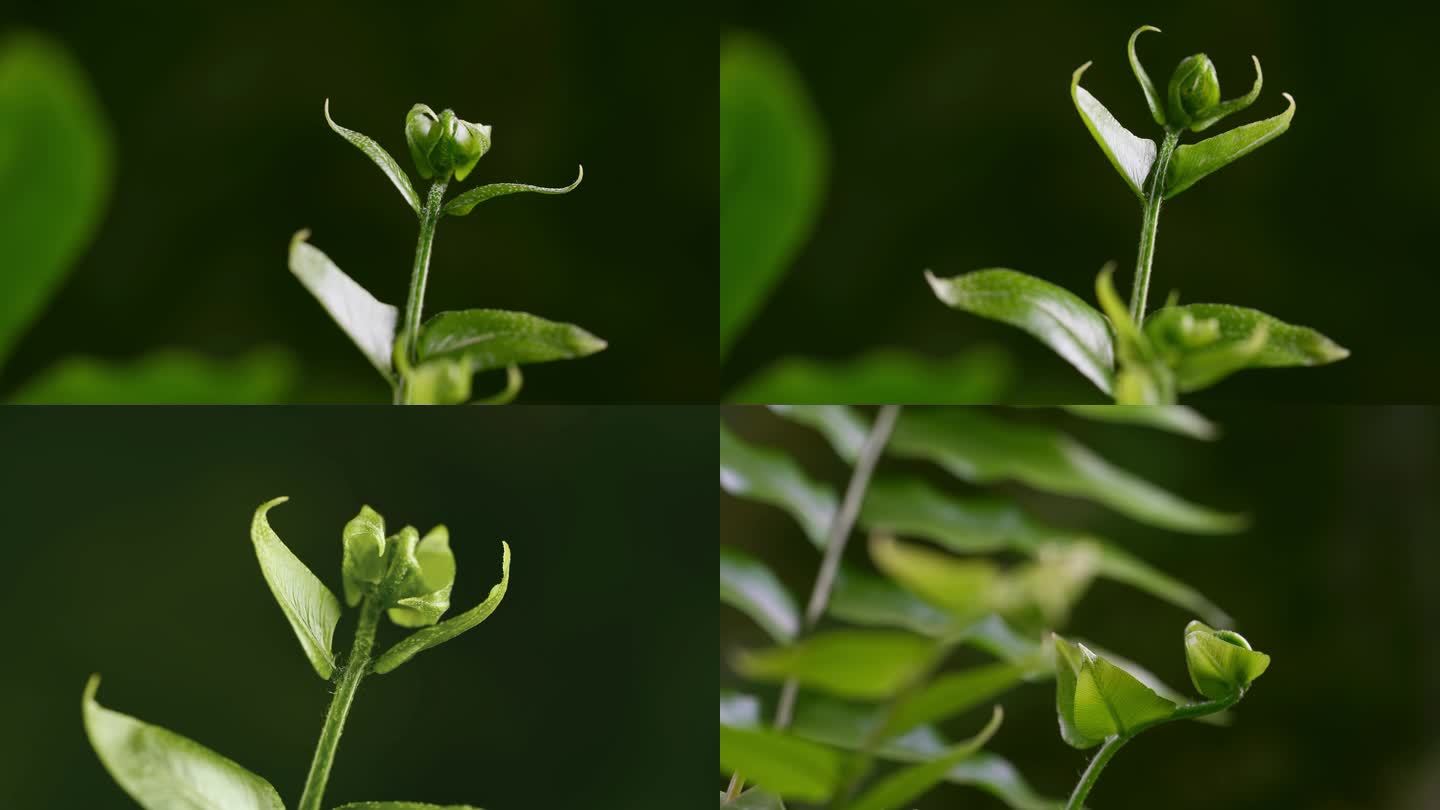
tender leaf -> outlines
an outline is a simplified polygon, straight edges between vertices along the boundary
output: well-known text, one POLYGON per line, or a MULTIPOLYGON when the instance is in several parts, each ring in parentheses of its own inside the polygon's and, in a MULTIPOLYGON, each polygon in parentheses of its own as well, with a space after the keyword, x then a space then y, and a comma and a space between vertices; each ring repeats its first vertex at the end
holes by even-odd
POLYGON ((720 726, 720 765, 728 773, 740 772, 761 788, 786 798, 817 803, 828 800, 837 788, 842 774, 842 761, 840 753, 825 746, 785 733, 767 729, 746 729, 720 726))
POLYGON ((1164 110, 1165 102, 1138 58, 1135 47, 1136 41, 1141 34, 1147 32, 1161 32, 1158 28, 1148 25, 1144 25, 1134 31, 1127 42, 1127 51, 1129 62, 1145 97, 1153 119, 1158 125, 1164 127, 1166 123, 1164 110))
POLYGON ((395 341, 398 310, 393 306, 380 302, 343 272, 323 253, 308 243, 309 231, 301 229, 291 240, 289 266, 292 272, 321 304, 339 326, 387 381, 392 379, 392 354, 395 341))
POLYGON ((802 80, 780 50, 765 40, 746 35, 731 35, 721 42, 719 103, 720 115, 720 354, 722 358, 765 301, 807 237, 819 213, 825 182, 826 148, 821 122, 807 95, 802 80))
POLYGON ((945 674, 902 697, 893 705, 891 717, 885 724, 880 736, 887 740, 927 724, 940 723, 989 701, 1019 684, 1030 669, 1013 663, 997 662, 945 674))
POLYGON ((1251 152, 1285 132, 1289 126, 1295 110, 1295 100, 1287 92, 1285 96, 1289 105, 1285 111, 1271 118, 1238 127, 1194 144, 1181 145, 1176 149, 1167 171, 1164 198, 1170 199, 1184 191, 1206 176, 1251 152))
POLYGON ((943 780, 952 767, 977 752, 997 731, 1003 719, 1003 710, 997 705, 988 724, 976 735, 946 751, 943 755, 929 762, 903 769, 884 778, 848 806, 848 810, 901 810, 916 798, 943 780))
POLYGON ((1227 698, 1246 688, 1269 668, 1270 656, 1253 650, 1243 637, 1231 631, 1218 631, 1198 621, 1192 621, 1187 625, 1184 637, 1188 670, 1193 684, 1202 695, 1213 700, 1227 698))
POLYGON ((955 621, 949 614, 908 591, 888 578, 873 575, 857 568, 842 564, 827 609, 829 615, 848 622, 865 626, 901 628, 932 637, 947 637, 957 629, 955 621))
POLYGON ((153 351, 136 359, 118 362, 83 356, 67 357, 26 382, 13 395, 14 402, 41 404, 269 404, 281 402, 291 395, 299 373, 293 357, 286 350, 257 349, 228 361, 206 357, 186 350, 170 349, 153 351))
POLYGON ((1064 408, 1072 414, 1096 421, 1146 426, 1172 433, 1202 440, 1212 440, 1219 435, 1219 427, 1188 406, 1174 405, 1140 406, 1132 405, 1071 405, 1064 408))
POLYGON ((421 652, 450 640, 477 626, 490 616, 502 601, 507 590, 510 570, 511 552, 508 543, 502 542, 502 579, 491 590, 483 602, 467 611, 437 624, 417 631, 398 642, 378 658, 374 665, 374 672, 381 674, 388 673, 421 652))
POLYGON ((838 630, 818 633, 790 646, 742 653, 734 660, 735 669, 747 678, 779 682, 793 677, 803 686, 813 687, 839 696, 866 699, 879 699, 890 697, 922 675, 933 664, 940 647, 933 641, 910 633, 886 630, 838 630))
POLYGON ((902 543, 885 536, 872 536, 870 543, 871 557, 881 571, 928 602, 947 611, 959 621, 972 621, 995 609, 1003 597, 1002 573, 994 562, 986 558, 960 558, 918 546, 902 543))
POLYGON ((764 629, 779 643, 793 640, 800 627, 799 610, 793 598, 784 586, 762 562, 739 550, 721 546, 720 551, 720 600, 742 611, 764 629))
POLYGON ((1263 73, 1258 57, 1252 55, 1252 59, 1257 75, 1250 91, 1243 96, 1226 101, 1205 112, 1202 118, 1197 120, 1190 125, 1192 131, 1198 132, 1208 128, 1222 119, 1232 114, 1246 109, 1258 99, 1263 85, 1263 73))
POLYGON ((388 618, 399 626, 413 628, 434 625, 449 608, 451 592, 455 578, 456 568, 454 557, 449 545, 448 529, 443 525, 433 528, 416 546, 411 542, 401 542, 396 548, 395 553, 414 556, 397 593, 397 605, 387 611, 388 618))
POLYGON ((572 183, 564 187, 545 187, 516 183, 495 183, 477 187, 455 196, 443 206, 443 214, 457 216, 468 215, 475 207, 481 203, 497 197, 518 193, 529 192, 550 195, 563 195, 575 190, 583 180, 583 166, 580 166, 577 177, 572 183))
POLYGON ((343 587, 346 603, 353 608, 360 603, 362 596, 380 583, 386 568, 385 553, 386 540, 384 519, 367 505, 362 507, 357 516, 349 521, 342 530, 342 565, 343 587))
POLYGON ((360 133, 340 126, 331 117, 329 111, 329 101, 327 97, 324 107, 325 118, 331 129, 362 151, 391 181, 415 213, 419 216, 421 205, 420 200, 407 175, 390 155, 372 139, 360 133))
POLYGON ((808 478, 792 459, 780 452, 747 444, 730 433, 722 424, 720 428, 720 487, 733 496, 751 499, 784 509, 798 521, 810 541, 819 548, 824 545, 829 527, 838 506, 838 500, 831 489, 808 478))
POLYGON ((1113 386, 1114 352, 1110 329, 1103 315, 1067 290, 1034 277, 1008 269, 986 269, 946 279, 939 278, 926 271, 926 278, 936 295, 948 306, 1015 326, 1029 333, 1051 348, 1107 394, 1113 386))
POLYGON ((949 358, 931 358, 904 350, 876 349, 850 360, 831 363, 796 357, 783 358, 742 383, 728 398, 733 403, 810 403, 843 402, 859 404, 894 403, 932 403, 936 404, 991 403, 1001 399, 1013 376, 1013 368, 1006 355, 993 349, 981 348, 964 352, 949 358))
POLYGON ((785 810, 784 804, 780 797, 758 788, 748 790, 731 802, 727 803, 722 800, 720 806, 729 810, 785 810))
POLYGON ((480 810, 482 809, 467 805, 440 805, 412 802, 362 802, 347 804, 339 807, 334 810, 480 810))
POLYGON ((901 416, 888 447, 893 456, 929 459, 943 466, 953 474, 972 483, 1016 481, 1041 490, 1094 500, 1137 520, 1163 528, 1198 533, 1236 532, 1246 526, 1244 516, 1225 514, 1190 503, 1116 467, 1067 436, 1044 426, 1003 422, 973 409, 909 409, 901 416))
POLYGON ((1181 390, 1191 391, 1212 384, 1230 373, 1244 368, 1324 365, 1348 357, 1350 352, 1315 330, 1286 323, 1253 309, 1217 304, 1190 304, 1164 307, 1150 314, 1144 329, 1175 368, 1181 390), (1212 322, 1218 335, 1212 342, 1186 346, 1181 329, 1187 320, 1190 324, 1212 322))
POLYGON ((147 810, 285 810, 281 798, 268 782, 232 761, 180 735, 103 707, 94 698, 100 682, 99 675, 92 675, 87 685, 81 707, 87 736, 106 769, 127 794, 147 810))
POLYGON ((504 368, 510 365, 529 364, 589 356, 606 348, 606 342, 573 324, 554 322, 524 313, 485 309, 472 309, 437 314, 422 325, 418 341, 419 360, 423 363, 439 359, 450 360, 467 359, 473 372, 504 368))
POLYGON ((1092 63, 1088 62, 1073 71, 1071 85, 1072 99, 1085 125, 1110 162, 1137 196, 1141 195, 1143 186, 1157 155, 1157 147, 1154 141, 1136 136, 1123 127, 1098 100, 1079 84, 1081 77, 1092 63))
POLYGON ((0 37, 0 190, 0 243, 3 247, 3 292, 0 296, 0 365, 20 336, 40 314, 89 243, 100 225, 111 187, 112 149, 103 111, 79 63, 58 43, 38 33, 17 33, 0 37))
POLYGON ((1080 644, 1055 636, 1054 641, 1057 657, 1057 708, 1063 737, 1067 743, 1078 748, 1092 747, 1108 737, 1129 734, 1139 727, 1168 717, 1175 711, 1175 704, 1167 700, 1129 673, 1080 644))
POLYGON ((336 669, 331 641, 341 613, 340 601, 284 544, 269 525, 267 512, 274 506, 287 501, 289 497, 279 497, 262 504, 255 512, 251 529, 251 537, 265 580, 316 672, 323 679, 329 679, 336 669))

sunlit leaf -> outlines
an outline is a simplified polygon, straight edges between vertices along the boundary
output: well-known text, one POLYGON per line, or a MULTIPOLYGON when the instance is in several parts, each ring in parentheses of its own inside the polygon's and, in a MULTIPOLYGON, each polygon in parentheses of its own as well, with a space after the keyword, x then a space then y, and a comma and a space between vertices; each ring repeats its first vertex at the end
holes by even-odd
POLYGON ((792 641, 799 629, 800 621, 799 610, 793 598, 771 571, 762 562, 739 550, 721 546, 720 551, 720 598, 722 602, 743 611, 778 642, 792 641))
POLYGON ((5 252, 0 276, 0 365, 18 338, 39 315, 90 242, 100 223, 111 187, 112 149, 102 110, 80 65, 60 44, 38 33, 13 33, 0 37, 0 190, 0 244, 5 252))
POLYGON ((758 311, 808 236, 819 212, 825 181, 826 148, 821 122, 808 97, 800 77, 780 50, 765 40, 749 35, 730 35, 721 42, 719 102, 720 118, 720 267, 719 336, 721 358, 758 311))
POLYGON ((468 215, 473 209, 481 203, 497 197, 518 193, 537 193, 547 195, 563 195, 575 190, 583 180, 584 172, 581 165, 575 180, 567 186, 553 188, 517 183, 493 183, 471 189, 457 195, 443 206, 443 213, 447 215, 460 216, 468 215))
POLYGON ((1183 144, 1176 149, 1168 167, 1164 196, 1167 200, 1179 194, 1206 176, 1251 152, 1282 134, 1288 129, 1295 110, 1295 100, 1287 93, 1285 97, 1288 103, 1287 110, 1273 117, 1238 127, 1194 144, 1183 144))
POLYGON ((932 358, 898 349, 875 349, 849 361, 826 362, 797 357, 783 358, 748 379, 726 398, 741 403, 815 403, 842 402, 859 404, 908 403, 958 404, 963 403, 991 403, 999 400, 1012 379, 1012 365, 1003 353, 990 349, 976 349, 947 358, 932 358))
POLYGON ((1191 304, 1165 307, 1154 312, 1146 320, 1145 331, 1175 369, 1181 390, 1188 391, 1206 387, 1233 372, 1247 368, 1324 365, 1348 357, 1350 352, 1315 330, 1286 323, 1257 310, 1222 304, 1191 304), (1203 341, 1186 337, 1195 333, 1198 327, 1209 327, 1205 334, 1213 339, 1203 341))
POLYGON ((450 640, 481 624, 492 614, 502 601, 508 588, 511 558, 511 551, 508 543, 502 542, 502 580, 492 588, 484 601, 471 609, 432 626, 421 629, 401 640, 376 659, 374 671, 380 674, 388 673, 421 652, 450 640))
POLYGON ((1115 360, 1110 327, 1102 314, 1074 294, 1049 282, 1012 270, 996 268, 976 271, 946 279, 926 272, 926 278, 937 297, 949 306, 986 318, 1010 324, 1027 332, 1052 349, 1107 394, 1112 390, 1115 360))
POLYGON ((295 234, 290 245, 289 266, 292 272, 320 303, 335 322, 387 381, 392 378, 392 352, 394 348, 398 311, 394 306, 380 302, 336 266, 325 254, 308 243, 309 231, 301 230, 295 234))
POLYGON ((116 361, 80 356, 65 358, 24 383, 13 395, 14 402, 44 404, 269 404, 283 401, 293 393, 298 375, 298 368, 289 352, 277 349, 259 349, 229 360, 212 359, 183 349, 155 350, 132 360, 116 361))
POLYGON ((1218 437, 1219 429, 1215 424, 1193 409, 1183 405, 1071 405, 1064 408, 1072 414, 1096 421, 1145 426, 1197 439, 1210 440, 1218 437))
POLYGON ((976 753, 997 731, 1003 719, 1003 710, 997 705, 988 724, 973 737, 949 749, 934 760, 902 769, 882 779, 848 806, 848 810, 901 810, 916 798, 943 780, 953 766, 976 753))
POLYGON ((420 213, 421 204, 408 176, 391 156, 371 138, 360 133, 338 125, 330 116, 328 97, 324 103, 324 112, 327 123, 336 133, 362 151, 390 180, 416 214, 420 213))
POLYGON ((119 785, 145 810, 284 810, 284 805, 276 791, 268 782, 232 761, 180 735, 103 707, 94 699, 100 680, 98 675, 90 677, 83 699, 83 720, 90 742, 107 770, 119 785))
POLYGON ((785 510, 799 522, 807 538, 818 547, 824 545, 828 530, 838 505, 837 497, 830 488, 811 480, 792 459, 780 452, 748 444, 733 435, 722 424, 720 428, 720 487, 731 495, 759 501, 785 510))
POLYGON ((911 633, 887 630, 837 630, 818 633, 793 645, 740 653, 734 661, 736 670, 746 677, 757 680, 778 681, 794 678, 801 684, 844 697, 879 699, 891 696, 921 676, 933 663, 940 649, 934 641, 911 633))
POLYGON ((266 582, 315 670, 320 677, 328 680, 335 671, 335 663, 332 648, 333 634, 341 613, 340 601, 284 544, 269 525, 267 512, 273 507, 287 501, 288 497, 279 497, 262 504, 255 512, 251 529, 251 538, 266 582))
POLYGON ((1143 186, 1157 155, 1157 147, 1154 141, 1136 136, 1121 125, 1109 111, 1078 82, 1092 63, 1088 62, 1073 71, 1071 83, 1072 99, 1085 125, 1110 162, 1136 195, 1141 195, 1143 186))
POLYGON ((759 787, 783 797, 812 802, 822 802, 828 799, 838 787, 842 772, 842 759, 840 753, 823 745, 781 732, 761 728, 747 729, 721 726, 719 731, 720 747, 720 765, 729 773, 740 772, 759 787))
POLYGON ((486 309, 441 312, 422 324, 418 341, 418 354, 421 362, 466 359, 474 372, 503 368, 512 365, 529 364, 584 357, 606 349, 606 342, 575 325, 550 321, 525 313, 486 309))

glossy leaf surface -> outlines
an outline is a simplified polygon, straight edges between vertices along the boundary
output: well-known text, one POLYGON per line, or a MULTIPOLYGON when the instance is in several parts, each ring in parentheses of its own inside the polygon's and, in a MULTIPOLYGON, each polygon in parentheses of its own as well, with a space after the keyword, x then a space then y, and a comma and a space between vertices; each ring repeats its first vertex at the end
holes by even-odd
POLYGON ((280 497, 262 504, 255 512, 251 529, 251 536, 264 578, 317 674, 323 679, 329 679, 336 668, 332 649, 333 635, 341 613, 340 601, 284 544, 268 524, 268 510, 287 501, 288 497, 280 497))
POLYGON ((1251 683, 1268 669, 1270 656, 1253 650, 1244 638, 1231 631, 1218 631, 1198 621, 1192 621, 1186 627, 1184 637, 1187 665, 1193 686, 1205 697, 1215 700, 1227 698, 1249 687, 1251 683))
POLYGON ((973 737, 951 748, 934 760, 902 769, 882 779, 848 806, 848 810, 902 810, 916 798, 943 780, 955 765, 976 753, 997 731, 1003 719, 1003 710, 997 705, 988 724, 973 737))
POLYGON ((1055 636, 1054 643, 1057 654, 1057 707, 1063 739, 1076 748, 1089 748, 1112 736, 1128 734, 1141 726, 1169 717, 1177 707, 1120 667, 1099 656, 1083 645, 1055 636))
POLYGON ((1010 269, 986 269, 946 279, 937 277, 927 271, 926 278, 936 295, 947 305, 979 316, 1013 325, 1031 334, 1066 360, 1104 392, 1109 393, 1113 385, 1114 351, 1110 329, 1103 315, 1074 294, 1049 282, 1010 269))
POLYGON ((1157 147, 1154 141, 1138 137, 1129 131, 1088 91, 1079 85, 1081 77, 1092 64, 1088 62, 1073 71, 1071 83, 1072 99, 1085 126, 1112 165, 1136 195, 1141 195, 1143 186, 1157 155, 1157 147))
POLYGON ((217 753, 180 735, 102 706, 94 699, 100 680, 98 675, 90 678, 83 700, 83 721, 90 743, 113 779, 145 810, 284 810, 284 805, 274 788, 265 780, 217 753))
POLYGON ((739 550, 721 546, 720 551, 720 566, 719 581, 721 602, 741 610, 778 642, 792 641, 800 628, 799 609, 792 596, 764 563, 739 550))
POLYGON ((923 674, 934 661, 938 648, 935 642, 915 634, 885 630, 838 630, 816 633, 791 646, 741 653, 734 662, 736 670, 748 678, 776 682, 794 678, 803 686, 812 687, 838 696, 865 699, 881 699, 891 696, 923 674))
POLYGON ((367 136, 339 125, 331 118, 329 110, 329 99, 326 99, 324 107, 325 118, 331 129, 360 150, 385 174, 416 214, 420 214, 421 202, 408 176, 395 160, 376 142, 367 136))
POLYGON ((584 357, 603 350, 607 343, 573 324, 550 321, 525 313, 486 309, 471 310, 438 313, 422 325, 418 341, 418 354, 421 362, 465 359, 473 372, 504 368, 510 366, 584 357))
POLYGON ((443 206, 443 214, 457 216, 468 215, 479 204, 498 197, 519 193, 536 193, 548 195, 563 195, 575 190, 581 183, 585 174, 581 165, 575 180, 565 187, 546 187, 517 183, 495 183, 477 187, 457 195, 443 206))
POLYGON ((728 398, 731 402, 765 404, 833 403, 876 404, 890 403, 933 404, 989 403, 999 400, 1012 379, 1012 366, 1004 354, 989 349, 976 349, 947 358, 931 358, 904 350, 876 349, 849 361, 825 362, 796 357, 781 359, 741 384, 728 398))
POLYGON ((779 49, 765 40, 746 35, 731 35, 721 43, 719 100, 720 120, 720 325, 720 354, 722 358, 765 301, 803 244, 819 213, 825 182, 826 148, 822 125, 797 72, 779 49))
POLYGON ((105 405, 128 404, 273 404, 290 397, 300 372, 291 354, 280 349, 257 349, 238 357, 222 360, 179 349, 155 350, 135 359, 118 361, 82 356, 67 357, 24 383, 13 395, 14 402, 40 404, 88 404, 105 405))
POLYGON ((842 774, 842 760, 839 752, 817 743, 778 731, 757 728, 745 729, 721 725, 719 730, 721 766, 729 773, 740 772, 759 787, 782 797, 817 803, 827 800, 837 788, 842 774))
POLYGON ((321 304, 332 318, 386 380, 392 379, 392 353, 394 349, 398 311, 395 307, 379 301, 342 271, 325 254, 308 243, 309 231, 296 232, 290 246, 289 265, 292 272, 321 304))
POLYGON ((1228 165, 1281 135, 1288 129, 1295 110, 1295 101, 1289 94, 1284 94, 1289 106, 1284 112, 1271 118, 1237 127, 1194 144, 1182 144, 1176 150, 1168 167, 1164 197, 1168 199, 1178 195, 1208 175, 1228 165))
POLYGON ((1286 323, 1254 309, 1218 304, 1192 304, 1165 307, 1151 314, 1144 329, 1174 367, 1181 390, 1189 391, 1205 387, 1234 372, 1246 368, 1324 365, 1348 357, 1350 352, 1315 330, 1286 323), (1213 323, 1217 336, 1210 342, 1199 345, 1186 345, 1179 335, 1184 319, 1213 323))
POLYGON ((484 601, 469 610, 437 624, 417 631, 398 642, 378 658, 374 665, 374 672, 381 674, 388 673, 425 650, 450 640, 477 626, 488 618, 501 603, 508 588, 511 558, 511 551, 508 543, 502 542, 502 577, 500 582, 492 588, 484 601))
POLYGON ((720 431, 720 487, 729 494, 755 500, 784 509, 799 522, 807 538, 818 547, 824 545, 830 523, 838 506, 837 497, 831 489, 810 479, 789 456, 779 452, 749 444, 736 437, 721 424, 720 431))

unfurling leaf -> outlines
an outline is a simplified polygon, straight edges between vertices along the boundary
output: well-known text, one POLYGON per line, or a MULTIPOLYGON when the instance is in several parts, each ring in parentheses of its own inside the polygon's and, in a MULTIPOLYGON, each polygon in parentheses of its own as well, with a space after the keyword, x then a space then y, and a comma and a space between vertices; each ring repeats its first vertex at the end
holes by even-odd
POLYGON ((425 104, 415 104, 406 116, 405 130, 408 148, 420 174, 424 179, 441 178, 447 181, 453 171, 456 181, 463 181, 491 146, 491 127, 462 120, 452 110, 446 109, 438 116, 425 104))
POLYGON ((1315 330, 1286 323, 1256 310, 1221 304, 1190 304, 1164 307, 1151 314, 1145 324, 1145 333, 1175 372, 1180 391, 1191 391, 1203 388, 1236 371, 1248 368, 1322 365, 1346 358, 1350 352, 1315 330))
POLYGON ((392 377, 392 355, 399 311, 393 306, 380 302, 342 271, 323 253, 306 242, 310 232, 303 230, 295 233, 290 246, 289 265, 292 272, 322 305, 340 327, 381 374, 389 381, 392 377))
POLYGON ((274 788, 265 780, 232 761, 180 735, 103 707, 95 700, 100 678, 96 674, 89 679, 83 698, 82 713, 87 736, 106 769, 121 787, 146 810, 284 810, 284 804, 274 788))
POLYGON ((328 105, 330 100, 326 99, 324 107, 325 118, 329 126, 339 135, 362 151, 391 181, 417 215, 420 213, 421 204, 408 176, 394 159, 374 140, 360 133, 343 127, 334 122, 330 115, 328 105))
POLYGON ((395 605, 388 610, 388 617, 397 625, 409 628, 427 627, 436 623, 449 607, 451 593, 456 573, 454 557, 449 545, 448 529, 442 525, 434 528, 416 543, 416 531, 408 526, 399 536, 392 553, 402 555, 405 574, 400 583, 395 605))
POLYGON ((1127 47, 1128 58, 1133 71, 1146 99, 1147 105, 1155 122, 1162 127, 1166 125, 1166 121, 1164 108, 1165 103, 1139 59, 1135 50, 1136 41, 1141 34, 1147 32, 1161 32, 1158 28, 1148 25, 1144 25, 1134 31, 1128 40, 1127 47))
POLYGON ((890 697, 922 675, 932 664, 940 648, 935 641, 910 633, 887 630, 838 630, 815 634, 793 645, 739 654, 734 668, 746 678, 779 682, 794 677, 800 684, 840 696, 861 699, 879 699, 890 697))
POLYGON ((550 195, 563 195, 575 190, 581 183, 585 174, 581 165, 577 177, 570 185, 562 187, 546 187, 517 183, 495 183, 477 187, 457 195, 443 206, 443 214, 457 216, 467 215, 481 203, 497 197, 526 192, 550 195))
POLYGON ((1281 135, 1288 129, 1295 110, 1295 100, 1287 92, 1285 96, 1289 105, 1285 111, 1271 118, 1238 127, 1194 144, 1179 145, 1172 157, 1167 171, 1164 198, 1170 199, 1184 191, 1206 176, 1235 161, 1281 135))
POLYGON ((1008 269, 986 269, 943 280, 926 271, 926 278, 938 298, 951 307, 1016 326, 1042 341, 1106 393, 1112 392, 1114 352, 1110 330, 1103 315, 1078 297, 1062 288, 1031 276, 1008 269))
POLYGON ((1092 747, 1110 737, 1129 734, 1140 727, 1170 717, 1177 708, 1174 703, 1162 697, 1127 671, 1097 655, 1082 644, 1074 643, 1056 635, 1053 642, 1056 650, 1057 708, 1062 736, 1068 744, 1081 749, 1092 747))
POLYGON ((1232 697, 1246 690, 1253 681, 1265 672, 1270 663, 1270 656, 1253 650, 1242 636, 1232 631, 1218 631, 1198 621, 1192 621, 1186 626, 1184 637, 1188 670, 1193 684, 1201 694, 1213 700, 1220 700, 1232 697))
POLYGON ((792 596, 764 563, 739 550, 722 546, 720 550, 720 566, 719 581, 721 602, 741 610, 765 630, 776 642, 792 641, 801 626, 799 610, 792 596))
POLYGON ((342 531, 343 554, 342 559, 343 588, 347 604, 352 607, 357 606, 363 596, 379 585, 384 575, 386 565, 385 554, 386 546, 385 525, 382 517, 367 505, 362 507, 358 515, 347 523, 342 531))
POLYGON ((1111 163, 1136 195, 1141 196, 1143 186, 1157 155, 1157 147, 1154 141, 1138 137, 1124 128, 1098 100, 1079 84, 1080 78, 1092 63, 1088 62, 1073 71, 1071 85, 1072 99, 1086 127, 1111 163))
POLYGON ((464 359, 473 373, 512 366, 588 356, 606 348, 606 342, 575 325, 550 321, 525 313, 486 309, 474 309, 440 313, 431 318, 421 327, 417 349, 421 364, 437 360, 458 361, 464 359))
POLYGON ((948 750, 934 760, 900 770, 884 778, 848 806, 846 810, 903 810, 916 798, 943 780, 952 767, 977 752, 997 731, 1003 719, 1003 710, 997 705, 993 710, 991 719, 983 729, 974 736, 948 750))
POLYGON ((262 504, 256 511, 252 522, 251 536, 265 580, 315 670, 320 677, 327 680, 334 674, 335 664, 332 648, 333 634, 341 613, 340 601, 284 544, 269 525, 267 513, 274 506, 287 501, 288 497, 280 497, 262 504))
POLYGON ((843 760, 840 753, 826 746, 779 731, 755 728, 738 728, 722 725, 719 730, 720 764, 727 772, 740 772, 761 788, 784 797, 818 804, 829 799, 838 788, 842 775, 843 760))
POLYGON ((491 615, 503 599, 508 587, 511 557, 511 550, 507 543, 502 542, 502 580, 494 586, 482 604, 433 626, 423 628, 398 642, 378 658, 374 666, 375 672, 382 674, 390 672, 419 653, 456 637, 480 624, 491 615))

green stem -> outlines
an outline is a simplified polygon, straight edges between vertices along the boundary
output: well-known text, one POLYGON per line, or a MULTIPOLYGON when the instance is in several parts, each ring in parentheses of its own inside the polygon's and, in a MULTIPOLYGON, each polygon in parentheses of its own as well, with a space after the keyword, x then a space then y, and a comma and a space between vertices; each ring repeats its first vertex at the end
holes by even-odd
MULTIPOLYGON (((401 348, 410 364, 418 364, 417 348, 418 335, 431 254, 437 224, 442 212, 443 197, 448 183, 448 175, 433 182, 420 215, 420 228, 404 318, 401 331, 402 339, 401 348)), ((394 403, 399 404, 404 401, 404 378, 396 380, 394 403)))
POLYGON ((1158 220, 1164 194, 1165 178, 1168 173, 1168 167, 1180 137, 1179 131, 1167 131, 1159 148, 1157 156, 1145 185, 1140 243, 1130 305, 1131 320, 1138 325, 1143 325, 1158 227, 1158 220))
POLYGON ((383 602, 373 596, 367 596, 363 601, 354 643, 328 711, 302 795, 297 810, 319 810, 344 724, 359 685, 369 667, 383 602))

